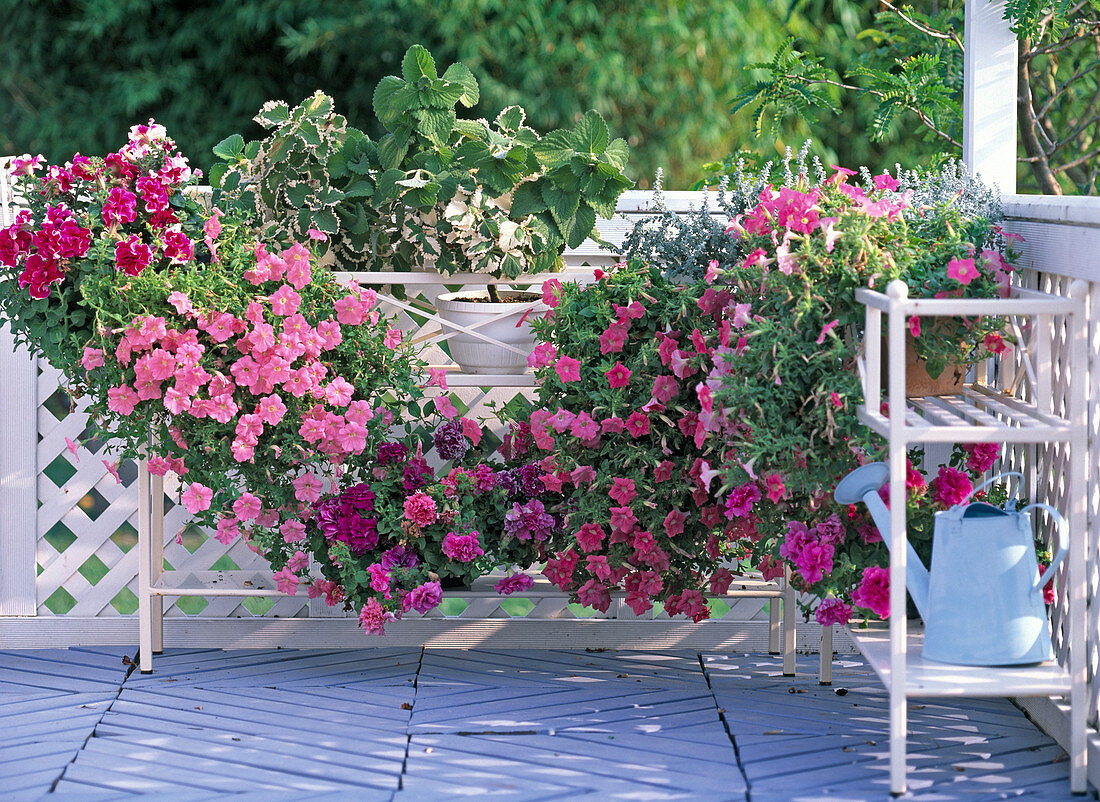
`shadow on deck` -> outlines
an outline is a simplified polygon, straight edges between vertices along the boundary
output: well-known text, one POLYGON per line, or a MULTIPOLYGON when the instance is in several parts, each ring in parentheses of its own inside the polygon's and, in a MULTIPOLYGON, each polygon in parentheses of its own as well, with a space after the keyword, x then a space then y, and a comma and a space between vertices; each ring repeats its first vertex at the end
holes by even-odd
MULTIPOLYGON (((838 660, 832 688, 816 684, 816 657, 800 660, 798 678, 782 677, 780 657, 754 655, 572 650, 170 650, 156 659, 154 674, 131 673, 120 648, 0 651, 0 795, 9 800, 114 799, 149 793, 160 799, 219 799, 229 793, 257 799, 350 799, 372 802, 427 800, 750 800, 754 802, 888 799, 887 697, 870 670, 857 660, 838 660)), ((1062 750, 1005 700, 914 702, 910 706, 910 796, 918 800, 1069 799, 1069 765, 1062 750)))

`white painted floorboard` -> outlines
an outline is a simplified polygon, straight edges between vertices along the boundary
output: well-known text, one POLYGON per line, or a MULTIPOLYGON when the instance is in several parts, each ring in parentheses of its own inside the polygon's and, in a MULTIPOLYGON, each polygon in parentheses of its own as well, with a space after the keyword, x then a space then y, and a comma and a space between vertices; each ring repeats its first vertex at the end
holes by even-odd
MULTIPOLYGON (((138 794, 161 800, 353 800, 364 802, 411 802, 443 800, 704 800, 708 802, 792 802, 888 800, 887 698, 870 669, 857 659, 837 659, 832 688, 817 685, 815 657, 799 659, 799 677, 782 677, 780 658, 763 655, 549 649, 172 650, 156 658, 154 674, 132 673, 124 648, 0 651, 0 799, 21 802, 132 799, 138 794)), ((910 799, 935 802, 1070 800, 1065 753, 1005 700, 912 701, 910 708, 910 799)))

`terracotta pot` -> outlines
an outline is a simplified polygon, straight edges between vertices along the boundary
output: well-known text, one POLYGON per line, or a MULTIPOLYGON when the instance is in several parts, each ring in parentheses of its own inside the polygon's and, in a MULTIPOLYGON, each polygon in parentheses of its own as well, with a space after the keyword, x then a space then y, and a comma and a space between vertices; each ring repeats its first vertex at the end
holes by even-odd
MULTIPOLYGON (((927 361, 918 358, 913 337, 906 334, 906 397, 911 398, 933 396, 943 396, 961 393, 968 365, 960 363, 949 363, 935 380, 926 372, 927 361)), ((888 389, 889 371, 885 346, 882 352, 882 388, 884 392, 888 389)))

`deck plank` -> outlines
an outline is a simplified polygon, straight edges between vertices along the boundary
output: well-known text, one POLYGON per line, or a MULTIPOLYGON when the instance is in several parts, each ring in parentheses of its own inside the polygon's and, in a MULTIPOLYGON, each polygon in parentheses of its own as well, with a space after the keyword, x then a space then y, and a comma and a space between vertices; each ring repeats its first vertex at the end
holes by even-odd
MULTIPOLYGON (((599 650, 407 649, 255 650, 176 649, 156 658, 154 674, 130 673, 120 649, 0 651, 0 787, 16 801, 133 799, 136 795, 191 802, 233 795, 243 800, 350 799, 372 802, 413 802, 456 798, 498 800, 709 800, 793 802, 887 799, 888 786, 887 696, 868 665, 848 658, 835 662, 833 687, 816 684, 816 657, 799 657, 797 677, 783 677, 779 656, 599 650)), ((910 700, 909 799, 925 802, 980 802, 987 799, 1068 800, 1069 765, 1062 750, 1004 700, 910 700)))

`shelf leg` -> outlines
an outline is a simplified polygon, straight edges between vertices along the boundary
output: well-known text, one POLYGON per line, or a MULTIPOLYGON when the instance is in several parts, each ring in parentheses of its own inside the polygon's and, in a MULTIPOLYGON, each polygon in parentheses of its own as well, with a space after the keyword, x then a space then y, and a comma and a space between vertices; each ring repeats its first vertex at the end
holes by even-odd
POLYGON ((890 532, 882 533, 889 543, 889 591, 890 671, 889 695, 890 717, 890 791, 896 795, 906 792, 906 743, 907 729, 906 664, 907 637, 906 616, 907 537, 906 450, 908 444, 905 422, 906 407, 905 384, 905 319, 901 307, 907 299, 908 290, 903 282, 893 281, 886 287, 890 303, 887 327, 889 374, 888 380, 889 422, 889 508, 890 532))
POLYGON ((139 667, 142 673, 152 673, 153 629, 153 618, 150 571, 151 567, 151 509, 150 477, 145 460, 140 460, 138 470, 138 556, 139 612, 139 667))
POLYGON ((791 568, 786 565, 785 570, 783 600, 783 623, 782 627, 783 641, 783 676, 796 676, 796 624, 795 620, 796 592, 790 580, 791 576, 791 568))
MULTIPOLYGON (((150 584, 157 584, 163 571, 164 531, 164 499, 163 476, 151 475, 150 480, 150 546, 149 550, 150 570, 150 584)), ((163 650, 163 606, 164 596, 149 596, 151 634, 151 654, 161 654, 163 650)))
POLYGON ((833 625, 821 627, 821 636, 819 662, 819 684, 823 686, 832 686, 833 633, 833 625))
POLYGON ((1074 430, 1069 450, 1070 468, 1068 505, 1070 540, 1068 562, 1069 642, 1069 668, 1071 676, 1070 724, 1071 792, 1080 794, 1087 793, 1087 719, 1089 696, 1087 683, 1088 635, 1087 631, 1088 581, 1087 550, 1089 543, 1087 507, 1088 490, 1086 482, 1089 456, 1087 404, 1089 321, 1085 313, 1088 286, 1078 279, 1069 287, 1069 295, 1078 302, 1074 312, 1068 317, 1067 326, 1071 344, 1069 416, 1074 430))

